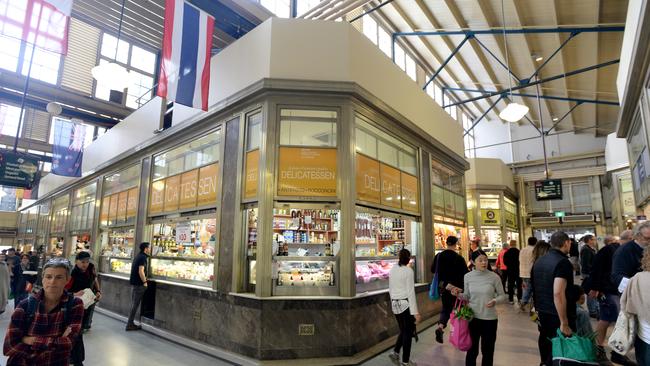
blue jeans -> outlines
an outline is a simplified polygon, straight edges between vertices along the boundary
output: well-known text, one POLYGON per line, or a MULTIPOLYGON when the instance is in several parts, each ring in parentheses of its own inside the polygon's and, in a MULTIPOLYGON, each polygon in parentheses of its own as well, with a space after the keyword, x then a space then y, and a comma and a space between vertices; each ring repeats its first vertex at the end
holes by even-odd
POLYGON ((524 305, 529 303, 532 296, 532 288, 531 279, 529 278, 522 278, 524 286, 522 298, 520 302, 523 306, 524 305))
POLYGON ((650 365, 650 344, 646 343, 637 336, 635 343, 635 351, 637 364, 640 366, 645 366, 650 365))

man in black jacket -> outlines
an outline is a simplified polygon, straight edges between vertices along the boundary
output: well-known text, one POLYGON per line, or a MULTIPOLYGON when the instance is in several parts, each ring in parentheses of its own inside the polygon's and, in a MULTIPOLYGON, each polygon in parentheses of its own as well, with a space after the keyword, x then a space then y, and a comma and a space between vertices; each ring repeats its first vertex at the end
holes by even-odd
MULTIPOLYGON (((590 285, 591 281, 590 277, 592 269, 594 258, 597 252, 597 240, 593 235, 589 234, 583 237, 582 240, 585 244, 580 252, 580 264, 583 283, 583 287, 587 293, 591 290, 590 285)), ((594 318, 598 318, 598 302, 594 299, 588 296, 587 300, 587 304, 590 316, 594 318)))
MULTIPOLYGON (((598 322, 596 326, 596 342, 598 350, 598 361, 602 364, 608 361, 604 347, 606 344, 606 335, 609 326, 615 324, 617 319, 620 307, 620 297, 616 286, 611 279, 612 263, 614 254, 619 247, 618 238, 614 236, 609 235, 604 238, 605 247, 599 250, 594 258, 590 278, 591 278, 590 285, 589 297, 598 300, 600 309, 598 322)), ((611 361, 624 365, 633 365, 627 357, 611 351, 611 361)))
POLYGON ((623 292, 629 281, 636 273, 641 272, 641 260, 644 248, 650 244, 650 221, 646 221, 637 225, 634 229, 634 239, 621 245, 614 254, 611 277, 613 284, 617 286, 619 293, 623 292))
POLYGON ((514 288, 516 287, 518 301, 522 301, 522 280, 520 276, 520 265, 519 256, 520 252, 516 245, 516 240, 510 240, 510 247, 503 257, 504 263, 507 267, 506 273, 508 285, 508 295, 510 304, 514 304, 514 288))
POLYGON ((563 232, 555 232, 550 239, 551 249, 548 253, 537 260, 533 267, 531 281, 535 306, 538 312, 540 325, 538 343, 541 361, 545 366, 552 366, 552 347, 550 339, 556 337, 557 328, 566 336, 571 336, 576 329, 576 312, 575 299, 570 290, 573 286, 574 281, 573 268, 567 257, 571 246, 571 239, 563 232))
POLYGON ((464 276, 468 271, 465 261, 457 252, 458 237, 450 236, 446 238, 447 249, 437 254, 434 259, 431 270, 434 276, 437 271, 442 303, 442 309, 435 333, 437 343, 443 343, 443 337, 444 329, 447 325, 449 319, 458 293, 462 292, 464 285, 464 276))

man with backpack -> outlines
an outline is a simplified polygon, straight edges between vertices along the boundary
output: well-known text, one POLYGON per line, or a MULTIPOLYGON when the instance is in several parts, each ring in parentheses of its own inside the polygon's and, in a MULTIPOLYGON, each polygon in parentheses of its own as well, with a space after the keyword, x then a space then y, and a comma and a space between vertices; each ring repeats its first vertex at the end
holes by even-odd
POLYGON ((84 309, 82 300, 64 290, 70 276, 70 263, 66 259, 55 258, 48 261, 43 268, 43 288, 39 293, 30 296, 19 304, 12 315, 10 323, 5 337, 3 352, 8 357, 7 366, 48 365, 68 365, 71 351, 80 332, 84 309))

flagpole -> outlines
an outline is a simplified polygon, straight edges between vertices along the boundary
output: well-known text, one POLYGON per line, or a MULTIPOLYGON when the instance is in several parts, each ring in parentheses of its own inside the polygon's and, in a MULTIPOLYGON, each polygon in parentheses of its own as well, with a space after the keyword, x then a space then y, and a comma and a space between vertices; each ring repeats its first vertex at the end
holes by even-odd
MULTIPOLYGON (((35 53, 37 37, 39 32, 43 7, 42 4, 39 7, 38 23, 36 31, 34 35, 34 42, 32 46, 28 71, 23 89, 23 93, 21 101, 21 108, 19 117, 18 126, 13 146, 13 150, 14 154, 17 150, 17 147, 25 109, 26 98, 30 80, 34 54, 35 53)), ((23 40, 23 44, 29 44, 23 40)), ((17 71, 20 73, 20 70, 17 71)))

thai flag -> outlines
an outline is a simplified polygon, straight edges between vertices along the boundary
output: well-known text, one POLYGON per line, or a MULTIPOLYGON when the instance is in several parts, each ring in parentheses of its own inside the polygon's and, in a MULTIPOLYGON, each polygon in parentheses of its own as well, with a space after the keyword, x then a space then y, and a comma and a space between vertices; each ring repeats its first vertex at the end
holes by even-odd
POLYGON ((210 75, 210 55, 214 24, 214 18, 206 13, 181 0, 166 0, 161 67, 157 95, 180 104, 207 110, 210 75))

